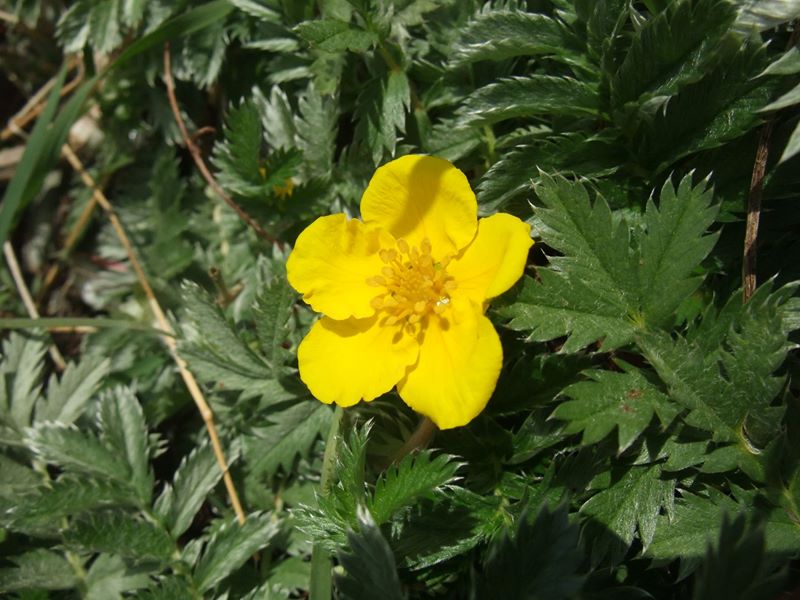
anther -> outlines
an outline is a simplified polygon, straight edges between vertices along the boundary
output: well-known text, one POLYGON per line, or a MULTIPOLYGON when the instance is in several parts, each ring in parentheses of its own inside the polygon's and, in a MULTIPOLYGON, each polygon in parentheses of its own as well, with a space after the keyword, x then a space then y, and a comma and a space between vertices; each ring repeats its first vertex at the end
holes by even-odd
POLYGON ((385 266, 381 268, 381 273, 385 276, 390 278, 394 275, 394 271, 391 267, 385 266))
POLYGON ((424 238, 421 243, 420 245, 420 249, 422 253, 426 255, 430 255, 432 249, 430 240, 428 238, 424 238))
POLYGON ((407 242, 403 239, 402 238, 397 240, 397 246, 401 253, 406 254, 409 252, 409 246, 407 242))
POLYGON ((366 282, 369 285, 373 287, 385 286, 386 282, 384 278, 380 276, 374 276, 367 279, 366 282))
POLYGON ((424 312, 428 304, 424 301, 417 301, 414 306, 414 310, 416 313, 420 313, 420 314, 424 312))

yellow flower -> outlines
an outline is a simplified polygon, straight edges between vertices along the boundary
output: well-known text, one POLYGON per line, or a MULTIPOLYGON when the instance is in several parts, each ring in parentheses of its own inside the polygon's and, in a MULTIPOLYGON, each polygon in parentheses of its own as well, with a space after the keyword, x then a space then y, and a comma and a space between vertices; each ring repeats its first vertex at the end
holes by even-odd
POLYGON ((487 301, 510 288, 522 275, 531 241, 529 226, 514 216, 502 213, 478 220, 476 199, 464 174, 445 159, 411 154, 393 161, 377 169, 361 200, 362 221, 339 214, 319 218, 301 233, 287 262, 288 281, 314 310, 323 314, 299 346, 298 353, 300 376, 318 400, 346 407, 378 397, 396 386, 401 397, 412 409, 430 418, 441 429, 465 425, 483 410, 496 385, 502 362, 502 350, 498 335, 484 313, 487 301))

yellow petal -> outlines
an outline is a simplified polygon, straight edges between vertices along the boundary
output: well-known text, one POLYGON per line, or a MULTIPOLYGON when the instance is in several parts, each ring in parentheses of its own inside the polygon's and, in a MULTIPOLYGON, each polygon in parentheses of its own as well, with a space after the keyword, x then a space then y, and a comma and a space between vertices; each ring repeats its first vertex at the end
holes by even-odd
POLYGON ((441 430, 466 425, 483 410, 495 387, 502 364, 502 348, 497 334, 489 320, 481 314, 481 308, 471 303, 468 311, 462 311, 454 317, 451 311, 446 312, 447 318, 431 317, 424 334, 417 362, 398 385, 398 390, 402 399, 414 410, 429 417, 441 430))
POLYGON ((373 176, 361 200, 362 217, 366 223, 377 225, 387 230, 396 238, 405 239, 411 246, 419 246, 426 237, 431 241, 433 257, 442 258, 446 255, 454 255, 472 240, 477 228, 477 204, 475 196, 464 174, 446 160, 430 156, 410 155, 394 160, 379 168, 373 176))
POLYGON ((404 375, 408 365, 413 364, 417 357, 419 346, 417 340, 411 336, 402 334, 400 327, 379 326, 377 316, 365 319, 350 319, 339 321, 324 317, 315 323, 298 348, 299 375, 316 398, 325 403, 335 403, 344 407, 351 406, 362 400, 369 401, 389 391, 404 375))
POLYGON ((314 310, 336 319, 345 319, 352 316, 360 318, 372 316, 375 312, 370 302, 379 292, 366 283, 369 278, 379 275, 383 264, 378 253, 382 245, 391 246, 395 243, 388 234, 366 226, 359 220, 348 220, 344 213, 319 218, 306 228, 298 237, 286 265, 288 282, 299 292, 303 294, 303 298, 314 310))
POLYGON ((502 293, 508 289, 522 276, 527 259, 529 249, 533 243, 530 237, 530 226, 516 217, 502 212, 479 221, 477 235, 471 244, 463 251, 462 255, 451 261, 447 268, 448 272, 454 279, 457 285, 455 293, 459 295, 465 295, 475 302, 481 303, 502 293))

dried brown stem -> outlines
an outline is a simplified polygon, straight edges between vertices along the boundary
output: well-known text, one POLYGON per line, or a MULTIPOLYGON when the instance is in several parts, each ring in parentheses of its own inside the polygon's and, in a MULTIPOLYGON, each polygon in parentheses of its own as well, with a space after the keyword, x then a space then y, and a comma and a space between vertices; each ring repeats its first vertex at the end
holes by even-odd
POLYGON ((95 200, 107 214, 117 236, 124 248, 138 280, 147 298, 151 309, 159 324, 159 328, 168 334, 160 336, 167 347, 177 366, 182 378, 202 417, 209 435, 217 462, 223 474, 224 483, 234 511, 240 523, 244 523, 246 518, 237 494, 218 435, 214 419, 213 413, 188 366, 178 353, 177 344, 172 327, 158 301, 133 247, 121 223, 109 201, 68 144, 62 148, 62 154, 78 174, 83 182, 92 192, 95 200))
POLYGON ((166 43, 164 47, 163 59, 164 63, 164 76, 169 102, 175 119, 185 145, 189 151, 196 166, 207 183, 219 197, 223 199, 237 214, 247 224, 262 238, 282 248, 282 243, 267 232, 245 211, 222 189, 208 169, 203 159, 201 151, 189 133, 180 111, 175 92, 175 86, 171 66, 170 44, 166 43))
MULTIPOLYGON (((10 242, 6 241, 3 245, 4 254, 11 274, 20 296, 28 314, 31 319, 39 319, 40 315, 33 300, 26 284, 14 251, 10 242)), ((49 353, 56 367, 59 371, 63 371, 66 367, 66 363, 63 356, 55 344, 50 346, 49 353)))
MULTIPOLYGON (((46 103, 46 96, 54 86, 57 78, 53 77, 38 90, 15 115, 10 118, 6 126, 0 134, 0 141, 4 141, 15 135, 20 135, 23 128, 40 114, 46 103)), ((72 92, 83 80, 84 76, 84 71, 82 63, 76 58, 72 58, 68 63, 68 69, 78 68, 78 72, 73 79, 64 85, 60 92, 60 98, 72 92)))
POLYGON ((743 300, 744 304, 751 298, 756 288, 757 238, 760 219, 763 187, 763 180, 765 173, 769 150, 769 142, 773 126, 773 122, 771 120, 762 127, 755 158, 749 191, 742 268, 743 300))
MULTIPOLYGON (((748 197, 745 238, 744 242, 742 270, 743 303, 747 303, 754 293, 757 285, 756 273, 757 259, 757 239, 760 220, 763 189, 763 181, 769 154, 769 144, 775 118, 771 118, 762 128, 755 157, 748 197)), ((786 47, 787 51, 794 47, 800 40, 800 21, 795 21, 793 30, 786 47)))

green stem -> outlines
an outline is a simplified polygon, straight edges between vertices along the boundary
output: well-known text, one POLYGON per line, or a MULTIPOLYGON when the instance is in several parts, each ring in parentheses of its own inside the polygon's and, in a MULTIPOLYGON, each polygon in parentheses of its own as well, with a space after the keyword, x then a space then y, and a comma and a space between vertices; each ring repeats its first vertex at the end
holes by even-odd
POLYGON ((390 465, 398 462, 407 455, 416 450, 425 447, 430 441, 438 430, 437 426, 428 418, 424 417, 420 422, 415 430, 408 439, 392 456, 390 465))
MULTIPOLYGON (((330 556, 320 543, 314 543, 312 550, 309 600, 329 600, 332 596, 332 583, 331 578, 332 562, 330 556)), ((326 441, 325 449, 321 471, 320 492, 321 496, 327 496, 333 484, 338 442, 338 436, 343 414, 342 408, 337 406, 335 410, 333 418, 326 441)))

